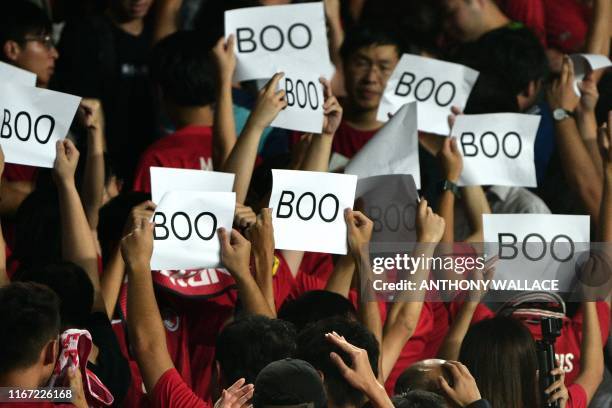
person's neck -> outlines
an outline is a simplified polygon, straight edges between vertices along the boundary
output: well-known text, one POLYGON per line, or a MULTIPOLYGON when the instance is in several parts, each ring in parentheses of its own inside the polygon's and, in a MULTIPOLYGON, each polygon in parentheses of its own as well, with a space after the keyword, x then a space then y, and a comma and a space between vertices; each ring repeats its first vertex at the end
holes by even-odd
POLYGON ((210 105, 199 107, 176 107, 169 112, 169 115, 177 130, 178 129, 188 126, 212 126, 214 116, 213 111, 210 105))
POLYGON ((507 26, 511 21, 495 4, 490 4, 486 7, 490 8, 484 14, 485 18, 484 25, 485 31, 481 34, 484 34, 490 31, 507 26))
POLYGON ((353 106, 349 105, 344 113, 344 117, 347 122, 353 127, 359 130, 372 130, 380 128, 383 124, 376 119, 377 113, 377 109, 371 110, 362 110, 358 109, 353 106))
POLYGON ((121 30, 132 35, 137 36, 141 34, 144 28, 144 21, 142 18, 132 19, 128 19, 123 16, 116 10, 111 7, 107 11, 107 15, 116 26, 121 30))
POLYGON ((19 388, 31 389, 38 388, 42 385, 41 377, 37 365, 23 369, 16 370, 0 375, 0 387, 19 388))

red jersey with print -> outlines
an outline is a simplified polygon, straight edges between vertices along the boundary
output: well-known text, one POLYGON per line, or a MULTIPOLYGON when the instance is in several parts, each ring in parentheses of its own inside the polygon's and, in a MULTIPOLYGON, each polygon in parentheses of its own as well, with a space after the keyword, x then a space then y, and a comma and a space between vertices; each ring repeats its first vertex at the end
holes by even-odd
POLYGON ((196 408, 212 408, 211 404, 205 402, 196 395, 184 381, 176 369, 169 369, 160 377, 155 386, 151 398, 153 407, 168 408, 181 408, 185 407, 196 408))
POLYGON ((142 155, 135 176, 133 191, 150 192, 150 166, 189 169, 212 170, 212 127, 200 126, 188 126, 179 130, 174 133, 164 137, 152 144, 142 155))
POLYGON ((336 132, 333 140, 332 151, 340 154, 350 159, 370 140, 379 129, 369 130, 359 130, 353 127, 344 120, 343 119, 336 132))

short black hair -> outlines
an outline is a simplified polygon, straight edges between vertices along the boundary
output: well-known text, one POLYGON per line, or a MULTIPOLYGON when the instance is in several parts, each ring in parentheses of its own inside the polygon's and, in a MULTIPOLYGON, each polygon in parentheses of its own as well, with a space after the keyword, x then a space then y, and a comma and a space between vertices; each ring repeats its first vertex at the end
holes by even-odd
POLYGON ((356 319, 357 313, 352 303, 346 298, 336 293, 323 290, 312 290, 305 293, 295 299, 288 299, 283 303, 278 312, 278 318, 289 321, 294 324, 297 330, 300 331, 310 324, 326 318, 337 316, 343 317, 347 319, 356 319))
POLYGON ((205 106, 215 101, 215 80, 216 76, 215 69, 207 48, 202 46, 200 38, 192 31, 178 31, 163 39, 153 48, 150 61, 150 73, 152 81, 160 86, 165 97, 180 106, 205 106))
MULTIPOLYGON (((15 41, 21 44, 28 34, 41 35, 51 34, 52 30, 51 22, 47 16, 41 8, 29 1, 17 0, 2 1, 2 11, 0 14, 0 51, 4 46, 7 41, 15 41)), ((6 61, 6 57, 3 52, 0 52, 0 60, 6 61)))
POLYGON ((59 334, 60 327, 59 300, 56 294, 50 289, 42 285, 32 283, 14 282, 7 286, 0 288, 0 326, 9 331, 0 337, 0 372, 5 373, 15 370, 29 367, 37 361, 44 346, 51 340, 56 338, 59 334))
POLYGON ((230 385, 241 378, 245 378, 247 383, 254 384, 257 376, 261 370, 271 362, 290 357, 295 353, 296 345, 295 341, 296 335, 295 329, 291 323, 282 320, 256 315, 251 315, 236 319, 223 328, 216 338, 216 345, 215 358, 221 368, 225 382, 230 385))
POLYGON ((336 406, 343 406, 348 405, 361 406, 365 401, 365 395, 360 391, 352 387, 342 375, 330 357, 330 352, 336 352, 348 366, 352 364, 350 357, 345 353, 326 339, 325 334, 334 331, 345 337, 347 341, 355 346, 366 350, 371 367, 375 375, 378 375, 379 345, 374 335, 358 322, 339 317, 333 317, 311 324, 299 333, 297 341, 297 351, 296 358, 302 359, 312 364, 315 368, 323 373, 324 381, 328 395, 328 400, 336 406))
POLYGON ((548 73, 548 60, 543 47, 536 36, 530 29, 523 27, 505 27, 488 32, 475 41, 461 46, 453 59, 457 62, 468 66, 477 70, 481 73, 489 73, 499 75, 510 91, 517 95, 526 89, 530 82, 545 79, 548 73))
POLYGON ((361 25, 357 26, 348 32, 342 45, 340 51, 342 60, 346 62, 356 51, 362 48, 372 46, 395 46, 400 57, 402 53, 403 47, 396 33, 390 29, 382 27, 380 24, 372 24, 370 25, 361 25))
POLYGON ((463 113, 468 114, 481 114, 507 112, 519 113, 519 108, 517 98, 517 93, 515 93, 502 77, 494 73, 482 72, 479 76, 469 96, 463 113))
POLYGON ((418 390, 414 390, 392 398, 392 402, 395 408, 446 408, 447 406, 446 400, 441 396, 433 392, 418 390))
POLYGON ((38 266, 31 266, 26 269, 22 269, 17 272, 15 278, 17 280, 27 282, 32 282, 45 285, 53 290, 58 296, 61 301, 60 309, 61 325, 62 329, 75 328, 85 328, 92 310, 94 294, 93 286, 85 270, 72 262, 62 261, 38 266))

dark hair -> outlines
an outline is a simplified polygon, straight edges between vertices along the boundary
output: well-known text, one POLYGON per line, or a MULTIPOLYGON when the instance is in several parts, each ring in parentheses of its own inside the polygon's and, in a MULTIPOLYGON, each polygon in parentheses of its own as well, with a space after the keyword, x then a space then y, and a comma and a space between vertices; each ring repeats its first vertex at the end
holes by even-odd
POLYGON ((38 189, 27 196, 18 208, 15 221, 16 225, 15 242, 13 256, 19 261, 22 266, 27 267, 61 260, 61 226, 58 196, 55 187, 38 189))
POLYGON ((362 48, 372 46, 395 46, 399 55, 401 55, 403 47, 396 34, 392 31, 377 24, 372 25, 361 25, 354 28, 346 35, 340 51, 342 59, 346 62, 356 51, 362 48))
POLYGON ((0 289, 0 326, 9 331, 0 337, 0 373, 6 373, 16 369, 28 368, 37 361, 44 346, 59 335, 60 324, 59 309, 59 300, 56 294, 45 286, 33 283, 15 282, 0 289))
POLYGON ((500 76, 490 73, 481 73, 478 78, 468 98, 464 111, 465 114, 480 114, 506 112, 519 112, 519 108, 517 98, 517 94, 512 91, 508 85, 500 76))
POLYGON ((325 334, 334 331, 345 337, 347 341, 355 346, 366 350, 368 355, 371 368, 376 376, 378 372, 379 346, 375 336, 358 322, 339 317, 334 317, 314 323, 307 327, 298 335, 297 344, 297 358, 307 361, 323 374, 329 401, 336 406, 342 406, 349 405, 360 406, 364 403, 365 395, 360 391, 352 387, 344 378, 330 358, 330 352, 337 352, 347 365, 352 365, 350 357, 326 339, 325 334))
POLYGON ((160 86, 164 96, 180 106, 203 106, 213 103, 215 95, 215 70, 209 54, 209 49, 203 46, 199 37, 192 31, 179 31, 161 40, 153 49, 150 61, 150 72, 152 80, 160 86))
POLYGON ((338 316, 348 319, 356 319, 357 313, 352 303, 346 298, 336 293, 323 290, 312 290, 305 293, 295 299, 288 299, 283 303, 278 312, 278 318, 289 321, 294 324, 298 332, 305 328, 309 324, 313 323, 326 318, 338 316))
POLYGON ((441 396, 432 392, 419 390, 413 390, 398 396, 394 396, 391 400, 395 408, 446 408, 447 406, 446 400, 441 396))
POLYGON ((539 399, 537 373, 538 365, 535 342, 528 329, 518 320, 508 317, 497 317, 484 320, 472 326, 467 333, 461 347, 459 359, 466 365, 476 380, 479 389, 483 397, 491 403, 492 408, 539 408, 539 399))
POLYGON ((454 59, 458 62, 478 70, 481 74, 486 73, 498 75, 510 91, 516 96, 527 88, 530 82, 544 79, 548 72, 548 61, 543 47, 532 31, 527 28, 504 27, 486 33, 476 41, 462 46, 454 59))
MULTIPOLYGON (((41 8, 29 1, 17 0, 2 1, 2 11, 0 14, 0 50, 3 49, 5 43, 10 40, 22 43, 28 34, 41 35, 52 33, 52 28, 50 20, 41 8)), ((0 53, 0 60, 7 60, 2 50, 0 53)))
POLYGON ((254 315, 256 316, 246 316, 233 321, 223 328, 217 337, 216 344, 215 359, 219 362, 225 383, 230 385, 241 378, 245 378, 247 383, 255 383, 256 378, 260 371, 271 362, 293 356, 296 348, 295 340, 296 334, 295 328, 289 323, 282 320, 254 315))
POLYGON ((71 262, 62 261, 38 266, 31 266, 26 269, 21 269, 15 274, 15 279, 24 282, 33 282, 44 285, 52 289, 58 296, 61 301, 60 308, 61 325, 63 330, 70 328, 81 328, 85 327, 92 310, 94 294, 93 286, 85 270, 79 266, 71 262))

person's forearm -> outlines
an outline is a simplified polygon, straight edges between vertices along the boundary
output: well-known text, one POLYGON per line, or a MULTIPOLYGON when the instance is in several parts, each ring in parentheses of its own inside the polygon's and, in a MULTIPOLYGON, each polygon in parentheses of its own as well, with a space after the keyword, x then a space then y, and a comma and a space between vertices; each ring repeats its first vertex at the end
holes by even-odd
POLYGON ((472 230, 472 241, 479 242, 483 242, 483 231, 484 233, 482 215, 492 213, 487 199, 481 186, 462 187, 462 202, 469 222, 472 230))
POLYGON ((225 163, 223 167, 223 171, 235 174, 234 190, 236 194, 236 201, 241 204, 244 204, 250 183, 256 159, 259 142, 264 129, 257 126, 249 120, 246 125, 225 163))
POLYGON ((585 112, 583 113, 577 113, 576 118, 576 123, 585 146, 594 164, 594 167, 600 178, 603 177, 603 165, 597 139, 597 135, 598 131, 596 117, 594 112, 585 112))
POLYGON ((172 34, 178 30, 178 24, 179 12, 182 5, 182 0, 162 0, 157 2, 155 12, 155 18, 153 32, 153 43, 156 43, 162 39, 172 34))
POLYGON ((475 311, 478 305, 478 302, 470 301, 464 301, 459 311, 455 317, 444 340, 438 352, 438 357, 447 360, 458 360, 459 352, 464 338, 469 328, 475 311))
POLYGON ((445 221, 445 230, 441 242, 446 243, 454 243, 454 210, 455 196, 450 190, 446 190, 442 192, 439 204, 439 214, 445 221))
POLYGON ((217 104, 214 115, 213 136, 213 165, 215 169, 221 169, 228 158, 236 142, 236 132, 233 111, 232 84, 232 78, 221 75, 219 77, 219 86, 217 96, 217 104))
POLYGON ((350 255, 344 255, 339 258, 330 277, 326 283, 325 290, 327 291, 336 293, 348 299, 348 297, 355 268, 355 264, 350 255))
MULTIPOLYGON (((592 15, 593 16, 587 35, 585 46, 585 52, 595 54, 608 55, 610 50, 610 25, 612 6, 610 0, 594 0, 592 15)), ((604 74, 602 70, 599 74, 600 75, 604 74)))
POLYGON ((394 406, 382 385, 378 383, 376 383, 367 388, 364 392, 368 398, 373 408, 393 408, 394 406))
POLYGON ((312 171, 327 172, 329 168, 329 163, 332 147, 333 135, 319 134, 314 134, 312 138, 311 142, 308 148, 304 159, 301 165, 301 170, 312 171))
POLYGON ((595 302, 585 302, 582 304, 583 310, 583 328, 581 350, 581 363, 580 372, 575 382, 579 384, 585 389, 587 396, 587 406, 595 393, 601 382, 604 368, 603 359, 603 348, 597 310, 595 302))
POLYGON ((596 225, 599 219, 599 210, 602 188, 600 179, 592 161, 583 143, 580 138, 575 120, 570 118, 555 123, 556 139, 560 154, 561 160, 564 165, 564 172, 570 186, 573 190, 577 192, 593 222, 596 225))
POLYGON ((99 210, 102 204, 104 192, 104 181, 105 177, 104 170, 104 155, 102 137, 99 130, 88 130, 88 147, 83 180, 81 188, 81 196, 88 223, 92 230, 97 229, 99 214, 99 210))
POLYGON ((4 238, 3 236, 2 227, 0 224, 0 287, 4 287, 10 283, 7 273, 6 262, 6 247, 4 238))
POLYGON ((104 302, 101 295, 98 271, 97 254, 91 230, 88 223, 82 206, 81 201, 73 180, 61 180, 57 185, 59 196, 60 213, 62 229, 62 255, 65 260, 70 261, 82 267, 86 272, 92 283, 94 290, 94 302, 92 311, 105 311, 104 302))
POLYGON ((124 279, 125 266, 118 246, 113 252, 108 262, 100 279, 101 292, 105 303, 105 307, 108 318, 112 319, 113 314, 122 284, 124 279))
POLYGON ((247 270, 237 274, 232 274, 236 282, 239 297, 246 313, 256 315, 262 315, 271 318, 276 318, 276 313, 272 310, 250 272, 247 270))
POLYGON ((276 316, 276 308, 274 296, 272 270, 274 263, 274 256, 273 252, 270 254, 258 251, 254 251, 255 281, 265 299, 266 300, 271 312, 276 316))
POLYGON ((612 242, 612 163, 606 163, 604 170, 604 175, 603 194, 600 212, 602 222, 601 223, 600 239, 604 242, 612 242))

